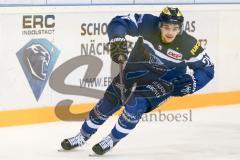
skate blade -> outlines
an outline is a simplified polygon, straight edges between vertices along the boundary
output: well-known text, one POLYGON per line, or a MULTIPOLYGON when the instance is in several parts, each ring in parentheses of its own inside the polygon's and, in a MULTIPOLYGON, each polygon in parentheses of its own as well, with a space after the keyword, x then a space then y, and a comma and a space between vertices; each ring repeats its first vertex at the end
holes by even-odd
POLYGON ((59 149, 56 151, 61 152, 76 152, 78 150, 74 149, 68 150, 63 149, 59 149))
POLYGON ((61 152, 69 152, 70 150, 59 149, 56 151, 61 152))
POLYGON ((89 153, 89 157, 102 157, 104 155, 99 155, 95 153, 91 153, 90 155, 89 153))

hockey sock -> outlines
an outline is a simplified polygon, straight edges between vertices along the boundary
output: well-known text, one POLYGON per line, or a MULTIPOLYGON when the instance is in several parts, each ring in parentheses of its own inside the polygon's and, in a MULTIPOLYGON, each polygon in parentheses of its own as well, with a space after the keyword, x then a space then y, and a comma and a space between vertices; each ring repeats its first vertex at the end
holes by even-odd
POLYGON ((81 129, 82 134, 88 137, 89 137, 96 132, 99 127, 107 120, 108 116, 105 116, 99 112, 97 108, 96 107, 92 110, 91 110, 88 117, 84 122, 81 129))

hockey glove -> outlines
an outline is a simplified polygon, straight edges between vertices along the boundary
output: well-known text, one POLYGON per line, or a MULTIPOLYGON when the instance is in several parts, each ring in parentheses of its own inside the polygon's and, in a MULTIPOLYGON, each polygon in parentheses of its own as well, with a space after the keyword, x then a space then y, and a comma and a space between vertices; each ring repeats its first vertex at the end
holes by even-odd
POLYGON ((182 75, 172 79, 171 81, 173 85, 174 88, 172 94, 174 96, 182 96, 193 93, 196 89, 196 81, 194 77, 195 76, 192 76, 188 74, 183 74, 185 75, 182 75))
POLYGON ((110 55, 113 61, 117 63, 124 63, 127 59, 128 50, 127 47, 127 42, 125 38, 119 37, 115 37, 117 38, 113 38, 110 42, 110 55))

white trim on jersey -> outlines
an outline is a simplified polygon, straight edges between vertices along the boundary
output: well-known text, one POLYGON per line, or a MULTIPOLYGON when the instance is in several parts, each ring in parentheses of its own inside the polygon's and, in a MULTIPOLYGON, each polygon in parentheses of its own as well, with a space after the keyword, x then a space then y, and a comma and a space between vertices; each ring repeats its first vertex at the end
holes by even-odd
POLYGON ((129 17, 131 21, 133 21, 137 28, 138 28, 138 25, 136 20, 134 14, 129 14, 129 17))
POLYGON ((134 14, 131 13, 126 16, 122 16, 121 18, 123 19, 127 19, 133 22, 136 26, 138 29, 138 25, 136 20, 134 14))
POLYGON ((151 42, 147 41, 148 40, 143 40, 145 44, 147 44, 152 50, 153 48, 154 53, 159 57, 166 60, 177 63, 181 63, 182 61, 181 60, 177 60, 167 56, 163 53, 155 49, 151 42))
POLYGON ((185 62, 189 63, 194 62, 202 60, 202 59, 206 53, 204 50, 203 52, 201 52, 198 56, 190 58, 190 59, 185 62))
POLYGON ((120 126, 118 122, 115 126, 117 131, 118 131, 125 134, 128 134, 132 131, 130 129, 126 129, 120 126))
POLYGON ((94 124, 89 118, 86 122, 89 127, 94 129, 98 129, 100 126, 101 125, 94 124))

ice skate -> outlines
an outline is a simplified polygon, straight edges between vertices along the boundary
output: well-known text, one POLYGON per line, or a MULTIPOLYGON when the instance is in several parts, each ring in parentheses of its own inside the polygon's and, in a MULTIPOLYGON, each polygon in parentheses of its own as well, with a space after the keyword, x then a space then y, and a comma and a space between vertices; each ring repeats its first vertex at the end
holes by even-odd
POLYGON ((61 143, 62 148, 65 150, 69 150, 73 149, 77 147, 83 146, 86 142, 88 138, 83 136, 81 133, 77 134, 76 136, 66 139, 64 139, 61 143))
POLYGON ((118 142, 114 142, 113 139, 109 136, 106 137, 100 142, 94 145, 92 149, 93 150, 95 154, 100 155, 102 155, 111 150, 117 143, 118 142))

